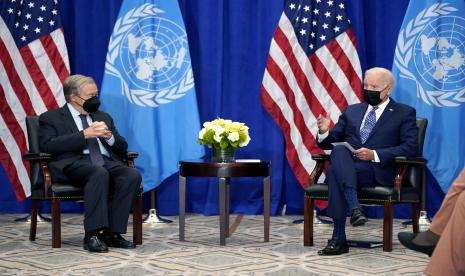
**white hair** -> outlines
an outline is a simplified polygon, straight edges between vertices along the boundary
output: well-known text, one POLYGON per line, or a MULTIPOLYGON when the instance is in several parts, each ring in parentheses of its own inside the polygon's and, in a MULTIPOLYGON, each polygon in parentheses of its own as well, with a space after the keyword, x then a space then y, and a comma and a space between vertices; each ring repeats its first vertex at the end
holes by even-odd
POLYGON ((369 69, 365 72, 365 76, 372 73, 378 73, 382 74, 386 82, 386 85, 394 85, 395 79, 394 81, 394 77, 391 71, 385 68, 379 67, 374 67, 369 69))

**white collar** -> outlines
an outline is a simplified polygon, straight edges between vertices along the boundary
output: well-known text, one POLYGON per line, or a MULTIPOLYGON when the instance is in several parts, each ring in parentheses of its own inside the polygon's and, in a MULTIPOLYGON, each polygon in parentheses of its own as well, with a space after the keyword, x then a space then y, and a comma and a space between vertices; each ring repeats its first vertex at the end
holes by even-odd
MULTIPOLYGON (((377 111, 381 112, 381 114, 389 103, 390 101, 389 97, 386 101, 381 104, 376 107, 378 107, 377 111)), ((370 105, 368 106, 372 108, 368 109, 370 110, 374 107, 370 105)))

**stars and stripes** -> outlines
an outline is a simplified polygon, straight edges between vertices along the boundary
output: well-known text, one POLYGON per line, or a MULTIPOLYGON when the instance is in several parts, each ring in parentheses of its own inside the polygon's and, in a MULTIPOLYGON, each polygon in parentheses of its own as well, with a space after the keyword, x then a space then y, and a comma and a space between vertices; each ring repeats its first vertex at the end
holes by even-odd
POLYGON ((40 1, 30 0, 1 0, 0 5, 0 161, 8 176, 16 194, 16 199, 21 200, 30 195, 30 184, 28 174, 28 165, 22 160, 22 156, 27 150, 27 135, 25 125, 25 117, 29 115, 38 115, 49 109, 57 108, 65 103, 62 91, 62 83, 69 74, 69 61, 59 14, 57 1, 47 0, 40 1))
POLYGON ((271 43, 268 60, 261 87, 261 98, 262 104, 282 129, 286 140, 286 155, 289 163, 300 184, 304 187, 308 184, 308 178, 314 166, 314 162, 311 158, 311 154, 322 153, 316 143, 317 124, 315 119, 320 115, 329 113, 333 126, 345 107, 350 104, 360 102, 362 98, 361 87, 361 69, 356 47, 355 37, 345 10, 345 6, 343 0, 288 0, 271 43))

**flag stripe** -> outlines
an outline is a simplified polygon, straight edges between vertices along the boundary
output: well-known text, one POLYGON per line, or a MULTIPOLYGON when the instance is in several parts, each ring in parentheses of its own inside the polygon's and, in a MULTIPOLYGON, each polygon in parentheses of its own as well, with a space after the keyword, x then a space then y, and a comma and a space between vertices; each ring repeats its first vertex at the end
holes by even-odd
MULTIPOLYGON (((30 46, 36 44, 38 48, 42 48, 42 54, 47 56, 47 58, 43 58, 43 63, 39 62, 39 64, 46 65, 47 71, 50 71, 50 68, 54 68, 55 74, 50 75, 54 78, 47 81, 51 82, 55 84, 57 83, 61 84, 65 80, 69 73, 67 68, 59 51, 52 34, 57 33, 61 35, 62 33, 60 29, 53 31, 50 36, 45 36, 41 37, 39 41, 41 42, 39 47, 39 42, 35 41, 30 44, 30 46), (59 79, 57 81, 55 77, 59 79)), ((35 55, 36 59, 38 57, 35 55)))
POLYGON ((273 78, 285 97, 285 99, 289 105, 293 113, 294 121, 296 128, 301 130, 300 133, 301 137, 306 137, 307 139, 301 138, 306 148, 310 151, 317 150, 315 138, 306 124, 306 121, 303 114, 308 108, 308 104, 302 98, 302 93, 294 92, 289 85, 285 76, 280 69, 276 64, 270 56, 266 69, 273 78))
MULTIPOLYGON (((279 107, 264 86, 262 86, 261 93, 261 99, 263 106, 267 107, 267 111, 271 114, 273 118, 283 131, 286 142, 286 155, 288 162, 296 177, 299 183, 307 183, 310 175, 311 171, 308 171, 301 159, 299 157, 299 153, 297 145, 293 142, 291 138, 292 128, 285 117, 280 106, 279 107)), ((306 160, 307 164, 305 165, 310 168, 314 166, 315 161, 310 158, 306 160)))
POLYGON ((5 69, 7 69, 1 81, 3 83, 7 81, 13 84, 13 89, 18 97, 24 110, 28 113, 35 114, 34 108, 31 101, 29 96, 21 80, 21 78, 14 69, 13 61, 12 61, 10 56, 8 55, 8 51, 6 50, 5 45, 1 39, 0 42, 0 61, 5 69))
POLYGON ((38 47, 41 41, 37 40, 29 44, 29 46, 23 47, 20 51, 22 58, 25 62, 25 64, 31 78, 41 97, 41 100, 45 105, 47 109, 53 109, 58 107, 57 103, 53 96, 53 94, 37 61, 43 62, 44 58, 43 47, 38 47))
POLYGON ((64 32, 63 28, 60 28, 55 31, 51 32, 50 35, 53 40, 55 46, 61 58, 59 60, 64 63, 64 67, 60 65, 55 67, 57 73, 60 77, 60 79, 63 83, 66 77, 69 75, 70 71, 69 59, 67 50, 64 37, 64 32), (66 67, 66 72, 65 70, 66 67))
MULTIPOLYGON (((4 65, 8 72, 17 76, 17 77, 12 79, 9 75, 10 82, 14 84, 15 93, 19 93, 21 94, 25 92, 28 96, 30 102, 33 103, 33 112, 26 108, 25 109, 28 114, 40 114, 47 110, 31 78, 27 73, 28 71, 19 51, 15 44, 13 39, 10 33, 3 20, 0 17, 0 38, 4 43, 6 48, 9 55, 9 60, 13 66, 6 66, 4 65), (15 85, 19 82, 18 86, 15 85), (26 86, 29 89, 25 89, 26 86)), ((21 97, 25 97, 24 95, 19 97, 23 100, 21 97)))

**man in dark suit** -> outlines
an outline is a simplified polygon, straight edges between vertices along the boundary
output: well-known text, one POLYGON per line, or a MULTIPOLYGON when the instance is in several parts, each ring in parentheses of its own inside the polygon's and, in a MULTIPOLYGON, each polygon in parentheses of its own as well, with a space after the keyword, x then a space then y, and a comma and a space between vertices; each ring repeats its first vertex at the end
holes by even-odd
POLYGON ((350 223, 354 226, 359 226, 365 224, 367 220, 360 207, 357 196, 357 188, 376 185, 392 186, 398 166, 394 163, 394 156, 417 156, 417 140, 418 130, 416 124, 416 111, 409 106, 397 103, 388 97, 393 89, 394 79, 390 71, 383 68, 373 68, 366 71, 364 82, 364 94, 365 102, 348 106, 342 113, 333 129, 329 130, 330 126, 330 120, 329 115, 325 116, 320 115, 317 119, 318 129, 318 146, 323 149, 331 149, 330 164, 326 176, 329 192, 327 215, 333 218, 334 224, 333 235, 326 247, 317 253, 321 255, 338 255, 349 251, 345 233, 345 225, 347 210, 351 214, 350 223), (346 142, 356 149, 353 153, 346 147, 341 145, 333 146, 333 142, 346 142))
POLYGON ((141 176, 138 170, 128 167, 123 161, 126 155, 128 145, 124 138, 120 136, 109 114, 99 111, 98 89, 93 79, 82 75, 72 75, 66 79, 63 86, 65 98, 67 102, 63 107, 43 113, 39 118, 39 141, 41 151, 52 154, 52 160, 49 166, 55 181, 66 180, 84 187, 84 200, 85 212, 84 223, 85 235, 83 243, 84 249, 94 252, 108 252, 108 246, 122 248, 134 248, 135 244, 125 239, 120 235, 126 233, 129 213, 141 182, 141 176), (112 196, 109 201, 109 192, 112 191, 112 196))

